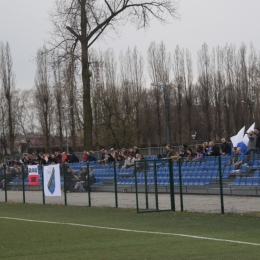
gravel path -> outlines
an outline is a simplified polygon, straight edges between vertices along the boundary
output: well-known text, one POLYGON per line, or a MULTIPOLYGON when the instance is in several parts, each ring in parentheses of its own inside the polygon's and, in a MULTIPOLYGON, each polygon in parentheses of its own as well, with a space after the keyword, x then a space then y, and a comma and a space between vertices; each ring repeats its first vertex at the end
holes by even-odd
MULTIPOLYGON (((184 211, 195 212, 221 213, 221 207, 220 196, 216 195, 183 195, 183 207, 184 211)), ((224 207, 225 213, 243 213, 247 212, 260 211, 260 197, 227 196, 224 196, 224 207)), ((115 194, 111 192, 91 192, 91 206, 102 207, 115 207, 115 194)), ((136 197, 135 193, 118 193, 118 208, 136 208, 136 197)), ((87 206, 89 205, 88 198, 88 193, 67 193, 67 205, 87 206)), ((139 209, 144 211, 147 205, 149 210, 156 210, 156 198, 152 193, 147 197, 143 194, 139 194, 138 197, 139 209)), ((41 191, 25 191, 25 199, 26 203, 43 204, 43 196, 41 191)), ((159 194, 158 199, 158 208, 162 210, 166 210, 170 209, 170 194, 159 194)), ((7 196, 8 202, 23 202, 23 193, 20 191, 8 191, 7 196)), ((65 203, 64 192, 61 197, 45 197, 45 204, 57 204, 64 205, 65 203)), ((175 194, 175 207, 176 211, 180 211, 180 198, 179 194, 175 194)), ((5 202, 5 192, 0 190, 0 202, 5 202)))

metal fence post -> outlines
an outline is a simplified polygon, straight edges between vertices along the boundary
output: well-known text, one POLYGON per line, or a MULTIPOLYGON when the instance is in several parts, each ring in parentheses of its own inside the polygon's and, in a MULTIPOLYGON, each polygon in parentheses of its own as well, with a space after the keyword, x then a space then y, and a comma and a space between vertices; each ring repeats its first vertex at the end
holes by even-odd
POLYGON ((64 163, 62 167, 64 182, 64 190, 63 188, 64 194, 64 202, 66 206, 67 204, 67 193, 66 180, 65 169, 65 165, 64 163))
POLYGON ((5 183, 4 181, 5 189, 5 202, 7 202, 7 182, 6 169, 6 165, 4 165, 4 175, 5 183))
POLYGON ((113 164, 114 174, 114 182, 115 196, 115 207, 118 208, 118 198, 117 187, 117 183, 116 168, 116 162, 115 160, 113 164))
POLYGON ((42 190, 43 204, 45 204, 45 197, 44 182, 44 167, 42 166, 38 166, 42 168, 42 190))
POLYGON ((136 164, 136 160, 134 163, 134 169, 135 183, 135 187, 136 197, 136 201, 137 213, 139 213, 139 209, 138 194, 138 184, 137 177, 136 164))
POLYGON ((158 198, 158 194, 157 179, 157 171, 156 166, 156 162, 155 159, 153 164, 154 168, 154 177, 155 193, 155 198, 156 206, 156 210, 159 210, 158 198))
POLYGON ((173 168, 172 159, 168 159, 169 174, 170 186, 171 203, 171 210, 174 211, 175 211, 175 203, 174 188, 174 183, 173 172, 173 168))
POLYGON ((146 207, 147 211, 149 209, 148 194, 148 189, 147 185, 148 187, 147 176, 147 167, 146 162, 144 166, 144 171, 145 185, 145 193, 146 203, 146 207))
POLYGON ((221 156, 218 157, 219 171, 219 177, 220 191, 221 207, 221 214, 224 214, 224 204, 223 195, 223 191, 222 176, 221 161, 221 156))
POLYGON ((89 207, 91 207, 91 198, 90 189, 90 185, 89 170, 89 162, 87 162, 87 178, 88 176, 87 180, 88 186, 87 184, 88 190, 88 197, 89 207))
POLYGON ((25 203, 25 190, 24 175, 24 167, 22 164, 22 175, 21 173, 22 177, 22 182, 23 196, 23 203, 25 203))
POLYGON ((178 169, 179 177, 179 181, 180 185, 179 183, 180 195, 180 201, 181 211, 183 211, 183 197, 182 182, 182 177, 181 164, 181 160, 178 160, 178 169))

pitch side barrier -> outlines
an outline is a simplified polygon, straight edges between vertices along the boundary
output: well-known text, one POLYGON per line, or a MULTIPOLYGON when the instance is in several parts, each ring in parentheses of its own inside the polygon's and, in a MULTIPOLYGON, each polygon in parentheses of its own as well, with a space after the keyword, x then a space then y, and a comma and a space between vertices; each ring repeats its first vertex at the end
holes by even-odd
POLYGON ((35 166, 29 171, 27 166, 11 167, 4 165, 0 171, 1 190, 0 197, 0 202, 11 202, 51 204, 109 207, 136 208, 138 213, 170 210, 171 211, 187 211, 225 213, 260 211, 259 201, 260 187, 260 160, 259 155, 247 157, 223 156, 217 157, 207 156, 200 160, 190 160, 177 157, 159 160, 154 157, 149 157, 145 160, 137 161, 131 166, 123 168, 116 163, 106 164, 97 162, 68 164, 60 165, 59 170, 51 168, 46 172, 43 166, 35 166), (80 180, 80 172, 84 168, 86 177, 82 185, 83 190, 75 190, 76 183, 80 180), (37 167, 37 174, 33 173, 37 167), (59 179, 55 179, 58 173, 59 179))

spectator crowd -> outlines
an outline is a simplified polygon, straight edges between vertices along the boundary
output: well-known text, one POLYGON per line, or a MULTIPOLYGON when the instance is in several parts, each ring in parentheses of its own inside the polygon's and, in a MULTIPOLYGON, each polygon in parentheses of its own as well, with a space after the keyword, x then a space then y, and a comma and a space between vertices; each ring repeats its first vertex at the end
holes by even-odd
MULTIPOLYGON (((186 142, 182 144, 180 151, 175 152, 170 144, 166 145, 165 150, 162 154, 157 154, 157 159, 171 159, 175 161, 188 162, 204 161, 207 156, 230 156, 230 161, 225 165, 235 165, 235 169, 240 169, 242 164, 254 159, 255 154, 260 154, 260 135, 259 128, 257 128, 246 133, 248 138, 247 150, 245 154, 240 147, 233 147, 223 136, 220 147, 217 145, 214 140, 200 144, 196 144, 194 152, 186 142)), ((71 163, 79 163, 80 161, 77 155, 73 152, 68 153, 56 151, 52 154, 48 154, 40 153, 36 156, 29 156, 28 154, 24 154, 21 160, 7 160, 6 176, 10 179, 21 176, 21 165, 38 165, 61 164, 65 164, 66 180, 67 189, 77 191, 85 191, 88 183, 95 183, 95 177, 91 167, 87 175, 87 171, 84 167, 77 171, 73 170, 69 165, 71 163)), ((101 165, 108 165, 116 162, 117 168, 124 169, 132 167, 136 164, 137 170, 142 171, 146 164, 142 161, 145 159, 136 146, 134 146, 127 149, 123 148, 119 150, 102 148, 100 158, 96 158, 94 151, 84 151, 83 154, 82 162, 95 162, 101 165), (141 159, 142 162, 138 163, 141 159)), ((5 181, 4 174, 4 165, 0 163, 0 182, 4 185, 5 181)), ((28 167, 24 167, 25 174, 29 174, 26 171, 28 167)))

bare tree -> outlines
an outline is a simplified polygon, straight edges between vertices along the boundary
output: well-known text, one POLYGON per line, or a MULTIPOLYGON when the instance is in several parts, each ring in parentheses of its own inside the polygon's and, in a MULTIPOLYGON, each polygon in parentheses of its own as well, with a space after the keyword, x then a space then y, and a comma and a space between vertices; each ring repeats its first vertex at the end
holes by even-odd
POLYGON ((136 144, 139 145, 141 141, 141 132, 143 128, 143 123, 140 119, 141 115, 141 106, 142 108, 141 100, 143 96, 144 74, 144 61, 142 55, 138 51, 136 47, 132 52, 129 47, 125 55, 121 54, 120 60, 120 64, 121 76, 122 83, 129 82, 131 90, 130 88, 131 95, 129 96, 132 100, 133 104, 133 111, 130 113, 134 113, 135 125, 137 133, 137 137, 136 144))
POLYGON ((72 54, 70 59, 66 61, 64 71, 63 70, 64 76, 63 74, 64 81, 65 99, 68 107, 64 106, 65 112, 69 114, 68 121, 69 125, 65 126, 65 127, 69 128, 72 142, 72 150, 76 150, 76 145, 77 147, 76 140, 77 140, 76 135, 76 119, 75 114, 76 106, 76 102, 77 86, 75 77, 76 69, 75 60, 72 54))
POLYGON ((174 81, 173 88, 173 99, 175 104, 174 104, 176 109, 173 110, 177 112, 177 121, 176 119, 177 125, 175 131, 178 135, 179 136, 175 139, 182 143, 183 135, 182 137, 183 129, 183 124, 182 120, 183 116, 184 113, 182 113, 183 103, 184 90, 185 82, 185 63, 184 51, 180 50, 179 46, 177 46, 174 53, 173 60, 174 81))
MULTIPOLYGON (((163 42, 157 45, 155 42, 152 42, 148 49, 148 71, 152 82, 156 84, 161 83, 165 86, 169 84, 171 67, 171 55, 166 52, 166 48, 163 42)), ((165 104, 162 103, 162 89, 155 85, 152 89, 155 101, 154 105, 155 109, 154 113, 157 115, 156 122, 158 122, 156 129, 157 133, 158 133, 159 143, 162 144, 162 127, 164 124, 164 129, 166 129, 166 120, 165 116, 164 109, 165 104), (162 122, 161 118, 165 118, 162 122)), ((167 88, 167 91, 170 92, 169 88, 167 88)), ((169 105, 169 110, 171 110, 170 107, 169 105)), ((166 130, 163 132, 166 133, 166 130)), ((165 137, 165 141, 167 140, 165 137)))
POLYGON ((205 127, 204 131, 205 135, 205 137, 209 140, 211 139, 212 129, 212 122, 213 122, 211 110, 212 109, 213 93, 212 89, 213 87, 213 73, 212 62, 211 57, 209 53, 208 46, 204 43, 201 50, 198 53, 198 77, 199 91, 200 101, 202 109, 202 111, 204 114, 204 119, 205 125, 202 121, 201 125, 205 127))
POLYGON ((10 153, 13 154, 14 152, 15 130, 14 116, 13 109, 13 93, 15 86, 15 77, 12 69, 13 65, 9 43, 7 42, 5 46, 2 43, 0 46, 0 76, 4 95, 6 100, 8 120, 8 136, 10 149, 10 153))
POLYGON ((51 149, 50 144, 51 133, 51 129, 53 114, 53 108, 52 95, 50 83, 50 72, 48 71, 49 65, 48 60, 48 56, 46 53, 45 48, 38 50, 37 57, 37 69, 35 79, 35 88, 36 106, 37 112, 41 127, 45 140, 46 152, 50 152, 51 149))
POLYGON ((97 39, 104 35, 110 29, 115 30, 121 25, 127 22, 135 23, 138 28, 147 27, 153 17, 161 22, 165 22, 168 14, 175 19, 176 15, 176 4, 169 0, 163 0, 151 1, 139 0, 133 1, 127 0, 123 1, 119 0, 101 0, 97 1, 91 0, 56 0, 56 8, 52 15, 52 20, 55 27, 55 37, 60 36, 58 41, 54 45, 62 48, 67 52, 69 48, 75 50, 77 43, 80 43, 78 58, 80 59, 82 73, 83 91, 84 130, 84 144, 87 149, 91 149, 92 145, 92 136, 93 120, 92 116, 90 80, 92 74, 90 71, 89 48, 95 43, 97 39))
POLYGON ((61 63, 59 58, 56 57, 59 55, 54 55, 52 62, 53 73, 54 87, 53 85, 54 90, 55 108, 55 115, 56 115, 55 119, 55 123, 57 126, 57 131, 59 138, 59 148, 61 152, 63 148, 63 126, 64 122, 63 113, 63 107, 65 103, 64 94, 65 90, 64 92, 62 77, 62 68, 61 63))

